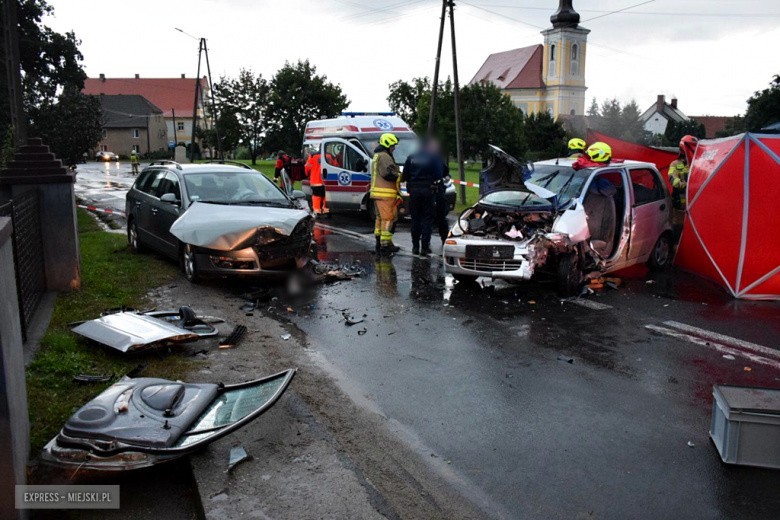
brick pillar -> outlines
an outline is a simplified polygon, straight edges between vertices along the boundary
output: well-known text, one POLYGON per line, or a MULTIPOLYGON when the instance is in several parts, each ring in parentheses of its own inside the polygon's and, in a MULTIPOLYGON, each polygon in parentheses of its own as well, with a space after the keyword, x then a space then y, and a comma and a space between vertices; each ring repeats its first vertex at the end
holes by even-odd
POLYGON ((39 194, 41 226, 47 290, 52 291, 68 291, 80 288, 80 259, 74 190, 75 174, 69 171, 39 138, 30 138, 26 145, 19 148, 13 159, 5 170, 0 171, 0 201, 9 199, 28 190, 37 190, 39 194))

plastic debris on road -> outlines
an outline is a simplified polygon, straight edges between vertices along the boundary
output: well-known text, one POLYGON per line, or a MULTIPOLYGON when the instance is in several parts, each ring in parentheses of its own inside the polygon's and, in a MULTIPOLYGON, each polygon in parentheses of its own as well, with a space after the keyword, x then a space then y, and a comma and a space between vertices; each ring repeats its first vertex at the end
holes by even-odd
POLYGON ((282 340, 287 341, 292 337, 291 334, 287 333, 289 334, 284 334, 280 336, 282 340))

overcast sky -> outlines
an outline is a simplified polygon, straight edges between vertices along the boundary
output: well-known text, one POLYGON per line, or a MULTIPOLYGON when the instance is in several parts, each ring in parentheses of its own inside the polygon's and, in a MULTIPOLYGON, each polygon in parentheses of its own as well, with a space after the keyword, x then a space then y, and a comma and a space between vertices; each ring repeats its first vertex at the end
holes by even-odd
MULTIPOLYGON (((377 111, 387 109, 388 84, 396 80, 432 75, 441 2, 437 0, 155 0, 102 0, 98 2, 78 0, 47 0, 55 9, 55 16, 46 22, 58 31, 74 30, 82 42, 85 69, 92 78, 103 72, 110 77, 174 77, 184 73, 193 78, 197 67, 197 42, 174 30, 176 26, 195 36, 208 38, 213 77, 236 74, 241 67, 250 67, 269 79, 284 62, 307 58, 329 79, 341 85, 351 102, 351 110, 377 111)), ((643 110, 653 103, 657 94, 679 97, 679 107, 688 115, 733 115, 745 111, 745 100, 756 90, 765 88, 775 73, 780 73, 780 0, 655 0, 613 15, 607 13, 640 4, 643 0, 574 0, 574 8, 581 13, 581 25, 591 30, 586 71, 588 90, 586 100, 616 97, 624 101, 635 99, 643 110)), ((550 27, 549 17, 557 8, 558 0, 466 0, 455 3, 460 80, 467 84, 489 53, 541 43, 540 28, 550 27)), ((449 33, 445 38, 442 75, 451 75, 449 33)))

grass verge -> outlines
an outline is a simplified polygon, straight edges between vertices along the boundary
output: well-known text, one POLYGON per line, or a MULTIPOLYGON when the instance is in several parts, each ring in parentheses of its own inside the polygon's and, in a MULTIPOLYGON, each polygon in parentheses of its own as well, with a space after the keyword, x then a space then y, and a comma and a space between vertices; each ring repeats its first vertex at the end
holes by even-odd
POLYGON ((84 385, 73 382, 72 377, 79 374, 113 374, 115 379, 125 374, 140 363, 149 364, 143 376, 174 378, 182 377, 186 370, 187 360, 176 356, 163 357, 158 354, 122 355, 80 338, 71 332, 68 323, 96 318, 102 310, 124 306, 139 308, 147 305, 146 296, 149 290, 169 282, 176 276, 175 263, 150 255, 135 254, 128 248, 124 235, 102 231, 95 219, 85 211, 78 209, 78 222, 81 251, 82 286, 80 291, 58 295, 51 323, 41 342, 41 347, 26 372, 31 428, 31 446, 34 456, 46 442, 55 435, 70 415, 111 383, 84 385))

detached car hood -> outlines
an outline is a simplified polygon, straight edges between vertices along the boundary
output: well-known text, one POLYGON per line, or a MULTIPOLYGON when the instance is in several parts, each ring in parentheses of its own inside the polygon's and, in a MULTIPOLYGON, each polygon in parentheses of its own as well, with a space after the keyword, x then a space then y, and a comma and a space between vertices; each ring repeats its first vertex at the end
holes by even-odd
POLYGON ((220 251, 228 251, 250 246, 259 228, 273 227, 280 234, 289 236, 300 222, 310 215, 306 210, 292 208, 280 208, 264 206, 247 206, 214 204, 201 202, 194 202, 185 213, 174 222, 170 230, 173 235, 184 243, 220 251))

